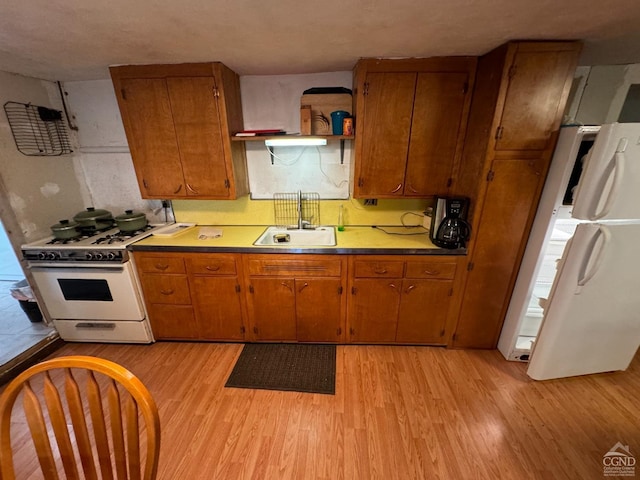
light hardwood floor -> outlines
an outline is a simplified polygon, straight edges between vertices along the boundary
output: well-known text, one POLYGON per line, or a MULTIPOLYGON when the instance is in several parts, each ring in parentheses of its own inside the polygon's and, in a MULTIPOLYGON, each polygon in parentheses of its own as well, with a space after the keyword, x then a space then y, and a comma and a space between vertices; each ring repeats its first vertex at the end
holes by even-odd
MULTIPOLYGON (((547 382, 535 382, 526 377, 524 364, 506 362, 497 351, 450 350, 426 347, 338 346, 336 396, 259 390, 228 389, 223 386, 243 345, 233 344, 191 343, 159 343, 148 346, 91 345, 68 344, 53 356, 76 354, 93 355, 113 360, 131 370, 147 385, 160 407, 162 439, 159 479, 412 479, 603 479, 602 455, 620 441, 640 460, 640 356, 636 357, 629 371, 547 382)), ((33 478, 34 458, 16 458, 20 478, 33 478)), ((26 424, 16 423, 19 437, 26 431, 26 424)))

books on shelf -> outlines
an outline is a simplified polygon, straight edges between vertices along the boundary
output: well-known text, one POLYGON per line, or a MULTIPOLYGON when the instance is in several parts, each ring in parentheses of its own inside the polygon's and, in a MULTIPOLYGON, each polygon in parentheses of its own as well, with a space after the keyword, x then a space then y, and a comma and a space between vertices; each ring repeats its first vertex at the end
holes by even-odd
POLYGON ((240 137, 266 136, 285 135, 286 131, 279 129, 262 129, 260 130, 246 130, 236 133, 235 136, 240 137))

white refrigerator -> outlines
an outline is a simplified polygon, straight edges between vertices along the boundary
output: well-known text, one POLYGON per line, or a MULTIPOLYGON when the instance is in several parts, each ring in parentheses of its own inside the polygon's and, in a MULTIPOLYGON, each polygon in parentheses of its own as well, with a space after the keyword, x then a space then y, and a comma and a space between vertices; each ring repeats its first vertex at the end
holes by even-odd
POLYGON ((616 123, 595 127, 566 127, 562 129, 552 162, 499 341, 498 348, 508 360, 529 361, 528 376, 541 380, 627 369, 640 344, 640 123, 616 123))

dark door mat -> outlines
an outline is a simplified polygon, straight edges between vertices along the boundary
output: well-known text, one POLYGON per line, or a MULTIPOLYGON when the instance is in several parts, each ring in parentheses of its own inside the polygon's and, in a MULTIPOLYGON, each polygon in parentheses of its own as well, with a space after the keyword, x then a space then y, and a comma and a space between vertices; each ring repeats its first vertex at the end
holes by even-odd
POLYGON ((335 395, 336 345, 330 345, 271 344, 245 344, 241 353, 224 387, 293 391, 335 395))

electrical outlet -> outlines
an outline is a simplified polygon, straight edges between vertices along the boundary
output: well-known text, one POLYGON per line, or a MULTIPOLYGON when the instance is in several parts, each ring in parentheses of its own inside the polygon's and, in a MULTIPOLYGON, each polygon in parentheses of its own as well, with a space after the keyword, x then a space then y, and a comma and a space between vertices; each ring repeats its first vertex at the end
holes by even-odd
POLYGON ((364 201, 364 205, 367 206, 377 206, 378 202, 378 199, 372 198, 370 199, 365 199, 364 201))

